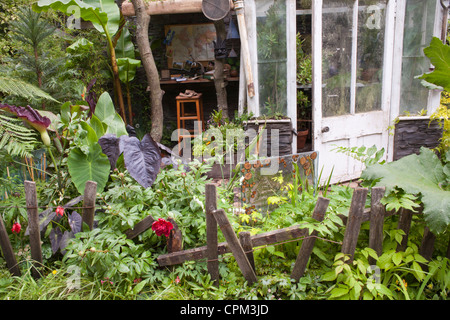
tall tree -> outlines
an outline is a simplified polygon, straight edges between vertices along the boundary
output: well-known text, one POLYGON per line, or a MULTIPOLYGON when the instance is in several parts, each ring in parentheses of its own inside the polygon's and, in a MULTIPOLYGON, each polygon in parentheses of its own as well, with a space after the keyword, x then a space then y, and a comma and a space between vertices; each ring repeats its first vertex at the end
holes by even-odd
POLYGON ((136 21, 137 26, 136 33, 136 40, 141 58, 142 64, 145 70, 148 84, 147 90, 150 91, 151 111, 151 118, 152 126, 150 134, 155 141, 160 142, 162 137, 163 127, 163 115, 162 100, 164 93, 160 86, 159 76, 158 72, 151 49, 149 39, 148 30, 150 22, 150 17, 146 11, 146 6, 143 0, 131 0, 132 4, 133 4, 137 20, 136 21))

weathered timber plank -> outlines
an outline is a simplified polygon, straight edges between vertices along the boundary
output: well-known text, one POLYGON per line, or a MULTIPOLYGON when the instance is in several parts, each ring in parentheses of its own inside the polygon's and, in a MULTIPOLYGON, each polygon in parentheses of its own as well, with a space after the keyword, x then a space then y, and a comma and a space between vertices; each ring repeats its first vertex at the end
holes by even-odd
MULTIPOLYGON (((298 255, 291 274, 291 279, 298 281, 304 274, 310 256, 314 247, 316 239, 315 237, 318 233, 316 230, 311 233, 312 238, 308 238, 303 241, 298 255)), ((323 221, 330 200, 322 197, 319 197, 314 210, 312 217, 319 222, 323 221)))
POLYGON ((83 204, 83 210, 82 221, 87 224, 90 230, 94 229, 93 228, 95 209, 95 205, 97 190, 97 183, 93 181, 87 181, 85 187, 83 199, 84 203, 83 204))
POLYGON ((128 239, 132 239, 144 232, 152 226, 153 222, 155 222, 154 218, 150 215, 149 215, 134 226, 135 227, 126 231, 125 232, 125 233, 128 239))
POLYGON ((218 249, 218 231, 217 222, 213 214, 213 213, 217 208, 217 201, 216 186, 213 184, 206 184, 205 189, 205 203, 206 225, 207 250, 206 255, 208 259, 207 266, 208 271, 211 276, 211 280, 214 281, 215 285, 217 286, 219 282, 219 272, 218 249))
POLYGON ((419 254, 429 261, 431 260, 434 249, 435 239, 436 241, 436 236, 432 233, 428 227, 425 227, 424 234, 419 251, 419 254))
POLYGON ((368 188, 356 188, 353 193, 352 200, 349 212, 349 217, 347 223, 342 247, 341 252, 350 255, 350 260, 347 262, 353 262, 353 257, 356 247, 359 234, 367 196, 368 192, 368 188))
POLYGON ((411 226, 413 211, 402 208, 400 212, 400 216, 398 224, 398 229, 402 229, 405 233, 400 244, 398 244, 396 251, 405 251, 406 249, 408 240, 409 232, 411 226))
POLYGON ((255 273, 247 258, 229 221, 223 209, 220 209, 212 212, 221 230, 240 269, 248 283, 252 284, 258 281, 255 273))
POLYGON ((250 264, 255 272, 256 271, 255 267, 255 263, 253 253, 253 247, 250 232, 240 232, 239 235, 239 240, 242 247, 250 263, 250 264))
MULTIPOLYGON (((269 245, 284 241, 300 238, 307 234, 307 230, 298 225, 289 227, 255 235, 251 237, 252 245, 254 247, 269 245)), ((176 264, 180 264, 185 261, 207 259, 207 245, 170 254, 161 255, 157 257, 158 264, 161 266, 166 266, 176 264)), ((221 255, 232 252, 228 246, 227 242, 220 242, 217 247, 218 255, 221 255)))
POLYGON ((168 221, 173 224, 173 229, 170 230, 169 236, 167 240, 167 248, 169 253, 177 252, 182 250, 182 234, 177 224, 173 218, 168 218, 168 221))
POLYGON ((11 274, 15 276, 21 276, 21 273, 13 250, 2 218, 0 214, 0 246, 6 261, 7 266, 11 274))
MULTIPOLYGON (((380 202, 384 195, 385 191, 384 187, 372 187, 371 200, 370 222, 369 241, 369 247, 374 250, 379 257, 382 253, 383 233, 383 229, 384 219, 386 212, 385 206, 380 202)), ((369 261, 370 264, 375 264, 375 260, 370 256, 369 261)))
POLYGON ((37 199, 36 186, 35 182, 31 181, 25 181, 24 183, 26 202, 28 219, 28 223, 30 244, 31 257, 33 261, 32 274, 33 278, 38 278, 41 276, 38 267, 42 265, 43 260, 42 255, 40 234, 39 225, 38 204, 37 199))

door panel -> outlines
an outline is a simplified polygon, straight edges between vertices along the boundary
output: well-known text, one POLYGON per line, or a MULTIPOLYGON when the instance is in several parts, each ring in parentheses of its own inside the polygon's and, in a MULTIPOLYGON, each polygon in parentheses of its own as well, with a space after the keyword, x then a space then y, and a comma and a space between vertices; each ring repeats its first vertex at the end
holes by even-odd
POLYGON ((324 0, 313 2, 313 16, 315 27, 313 38, 313 68, 314 72, 320 72, 322 78, 314 77, 313 92, 314 148, 319 152, 319 170, 323 169, 322 182, 326 181, 333 170, 332 182, 351 180, 360 176, 363 166, 361 162, 335 151, 338 146, 347 148, 363 146, 370 147, 375 144, 379 149, 383 148, 387 149, 388 139, 390 87, 389 76, 384 69, 384 65, 390 65, 392 46, 390 39, 394 35, 389 29, 392 19, 388 18, 394 14, 394 1, 382 0, 324 0))

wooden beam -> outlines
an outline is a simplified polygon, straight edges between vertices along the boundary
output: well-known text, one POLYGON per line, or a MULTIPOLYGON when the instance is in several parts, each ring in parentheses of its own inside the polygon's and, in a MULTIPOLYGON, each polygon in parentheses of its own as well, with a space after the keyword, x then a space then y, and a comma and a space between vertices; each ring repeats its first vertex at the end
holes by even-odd
MULTIPOLYGON (((307 234, 307 230, 301 228, 297 225, 286 228, 272 231, 255 235, 251 237, 251 242, 253 247, 257 247, 267 245, 271 245, 280 242, 286 241, 303 237, 307 234)), ((182 251, 170 254, 161 255, 157 257, 157 261, 160 266, 167 266, 176 264, 180 264, 186 261, 195 260, 207 259, 207 246, 204 246, 196 248, 182 251)), ((220 242, 217 247, 218 255, 222 255, 226 253, 230 253, 231 251, 226 242, 220 242)))
POLYGON ((83 200, 84 202, 83 207, 83 212, 82 221, 87 224, 90 230, 93 230, 94 217, 95 213, 95 206, 97 190, 97 182, 93 181, 87 181, 85 185, 84 195, 83 200))
MULTIPOLYGON (((161 1, 150 1, 145 4, 147 5, 146 12, 150 15, 176 14, 189 13, 202 13, 202 0, 167 0, 161 1)), ((122 14, 125 16, 135 16, 135 11, 133 5, 130 1, 124 1, 122 4, 122 14)), ((230 0, 231 8, 234 8, 233 2, 230 0)))
MULTIPOLYGON (((308 238, 303 241, 291 274, 291 278, 298 282, 301 277, 303 277, 305 271, 307 266, 308 261, 313 250, 318 232, 314 230, 311 234, 312 238, 308 238)), ((322 222, 325 216, 326 211, 328 207, 330 200, 322 197, 319 197, 314 210, 312 217, 317 221, 322 222)))
MULTIPOLYGON (((383 197, 385 193, 385 187, 373 187, 371 197, 370 225, 369 238, 369 247, 373 249, 379 257, 382 253, 383 233, 383 228, 384 220, 386 213, 386 209, 384 205, 380 202, 383 197)), ((376 263, 375 259, 370 256, 369 261, 371 265, 376 263)))
POLYGON ((0 214, 0 246, 6 261, 7 266, 11 274, 15 276, 21 276, 21 274, 11 243, 2 218, 0 214))
POLYGON ((154 218, 150 215, 145 218, 136 224, 133 229, 128 229, 125 233, 128 239, 132 239, 144 232, 152 226, 153 222, 155 222, 154 218))
POLYGON ((219 273, 218 250, 218 232, 217 223, 214 217, 213 213, 217 208, 217 201, 216 186, 211 183, 205 185, 205 200, 206 222, 206 228, 207 250, 206 254, 208 258, 207 267, 209 273, 216 286, 218 285, 219 281, 219 273))
POLYGON ((37 203, 36 183, 32 181, 25 181, 24 183, 26 202, 28 218, 28 222, 30 245, 31 257, 33 261, 33 267, 31 271, 34 278, 40 278, 41 275, 39 271, 39 267, 42 266, 43 260, 41 246, 41 240, 39 226, 38 201, 37 203))
POLYGON ((251 284, 257 282, 257 278, 255 272, 250 263, 238 239, 236 234, 233 229, 223 209, 220 209, 213 212, 213 214, 227 242, 240 269, 248 283, 251 284))
POLYGON ((342 253, 350 255, 350 260, 347 262, 353 262, 353 257, 356 247, 361 225, 366 200, 368 192, 368 188, 356 188, 353 193, 352 200, 349 212, 349 216, 346 228, 341 251, 342 253))

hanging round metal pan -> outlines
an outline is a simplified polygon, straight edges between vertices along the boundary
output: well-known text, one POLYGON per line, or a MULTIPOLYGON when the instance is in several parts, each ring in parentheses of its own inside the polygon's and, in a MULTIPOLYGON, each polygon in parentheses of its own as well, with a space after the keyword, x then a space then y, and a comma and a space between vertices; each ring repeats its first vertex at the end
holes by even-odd
POLYGON ((202 10, 205 16, 209 19, 215 21, 220 20, 226 17, 231 9, 231 5, 229 0, 202 0, 202 10))

